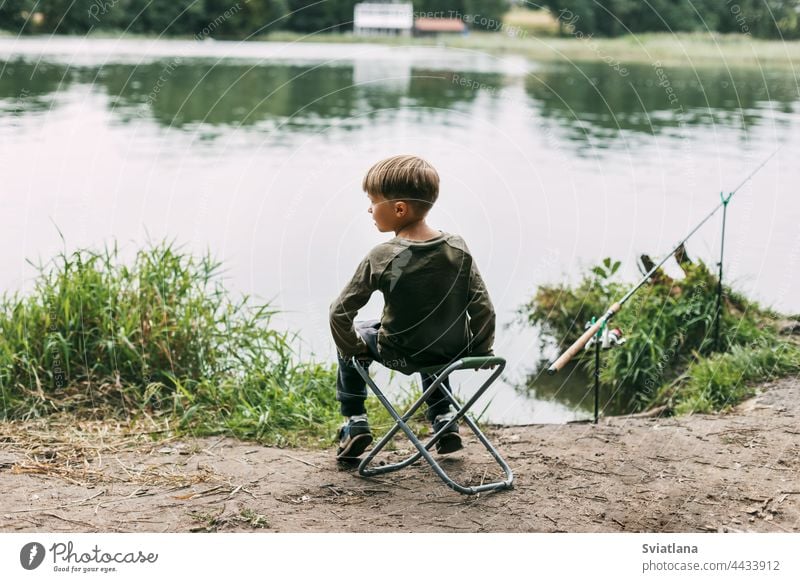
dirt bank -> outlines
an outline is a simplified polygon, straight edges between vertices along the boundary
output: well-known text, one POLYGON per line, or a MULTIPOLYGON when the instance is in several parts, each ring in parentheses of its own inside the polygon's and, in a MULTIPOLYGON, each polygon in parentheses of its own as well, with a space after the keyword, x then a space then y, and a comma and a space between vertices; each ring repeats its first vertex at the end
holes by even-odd
MULTIPOLYGON (((379 479, 365 479, 333 462, 333 449, 322 451, 270 448, 226 438, 185 439, 148 442, 145 435, 121 436, 114 427, 55 429, 41 425, 0 424, 0 531, 123 532, 247 531, 576 532, 640 531, 651 532, 740 531, 800 531, 800 378, 791 378, 764 385, 762 392, 727 415, 668 418, 609 418, 597 426, 583 424, 493 428, 489 432, 517 474, 514 490, 466 498, 444 487, 425 463, 379 479)), ((498 477, 492 462, 473 437, 465 450, 445 458, 444 466, 458 480, 472 484, 498 477)))

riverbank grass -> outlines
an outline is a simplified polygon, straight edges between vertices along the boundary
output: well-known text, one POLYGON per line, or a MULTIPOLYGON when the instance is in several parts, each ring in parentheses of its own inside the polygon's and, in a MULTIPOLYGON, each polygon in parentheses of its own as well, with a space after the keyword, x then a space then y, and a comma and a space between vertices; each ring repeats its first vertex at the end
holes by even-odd
MULTIPOLYGON (((5 421, 69 415, 86 420, 106 419, 135 424, 143 419, 152 425, 166 426, 170 432, 204 435, 222 434, 279 445, 331 446, 337 426, 342 420, 335 397, 336 365, 301 357, 297 334, 277 329, 272 322, 277 310, 246 295, 236 298, 223 286, 221 264, 208 255, 196 257, 165 241, 137 252, 130 265, 123 262, 116 244, 99 251, 84 249, 62 254, 38 268, 31 292, 24 295, 4 293, 0 301, 0 418, 5 421)), ((389 416, 372 397, 367 403, 375 430, 391 425, 389 416)), ((413 387, 406 399, 418 396, 413 387)))

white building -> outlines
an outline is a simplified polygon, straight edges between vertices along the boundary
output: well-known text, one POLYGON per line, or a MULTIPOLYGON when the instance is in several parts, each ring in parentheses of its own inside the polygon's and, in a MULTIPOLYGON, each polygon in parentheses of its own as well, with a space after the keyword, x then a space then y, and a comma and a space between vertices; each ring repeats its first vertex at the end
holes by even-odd
POLYGON ((354 34, 359 35, 401 35, 410 36, 414 27, 413 7, 410 2, 392 3, 363 2, 355 5, 354 12, 354 34))

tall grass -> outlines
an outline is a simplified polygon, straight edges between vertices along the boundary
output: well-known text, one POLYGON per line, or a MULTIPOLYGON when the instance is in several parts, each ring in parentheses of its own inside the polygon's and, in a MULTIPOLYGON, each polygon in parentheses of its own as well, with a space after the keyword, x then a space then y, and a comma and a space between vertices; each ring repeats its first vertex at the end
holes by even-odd
POLYGON ((657 398, 661 402, 668 403, 677 413, 700 412, 709 413, 728 409, 745 398, 753 396, 756 390, 756 383, 800 372, 800 351, 795 344, 788 342, 780 342, 772 344, 745 346, 734 346, 729 353, 720 353, 691 363, 688 369, 678 382, 663 387, 657 398))
MULTIPOLYGON (((715 346, 714 327, 717 297, 717 279, 701 261, 685 267, 686 277, 680 280, 670 280, 660 274, 656 280, 638 291, 611 321, 611 327, 621 327, 626 338, 625 345, 604 352, 602 357, 601 382, 613 386, 615 406, 633 411, 667 402, 677 412, 719 410, 737 402, 748 393, 744 383, 768 379, 775 375, 796 372, 799 350, 796 344, 780 338, 775 323, 781 316, 725 286, 721 317, 719 346, 715 346)), ((531 300, 518 309, 519 320, 540 328, 544 340, 564 349, 583 334, 585 323, 593 316, 599 316, 631 287, 631 283, 622 283, 616 276, 620 263, 606 259, 603 264, 593 267, 573 289, 569 285, 541 286, 531 300)), ((592 371, 594 363, 593 352, 583 352, 577 356, 585 370, 592 371)))
POLYGON ((122 264, 116 243, 100 252, 86 249, 60 254, 47 265, 38 265, 33 290, 24 296, 4 294, 0 300, 0 393, 3 419, 23 419, 67 411, 83 417, 133 418, 139 415, 162 415, 178 429, 203 434, 224 433, 271 442, 285 442, 303 436, 329 440, 332 427, 340 420, 335 394, 335 366, 299 359, 293 347, 296 335, 270 326, 275 310, 244 295, 234 300, 221 282, 221 265, 207 254, 199 258, 183 252, 172 243, 161 242, 138 252, 130 265, 122 264))

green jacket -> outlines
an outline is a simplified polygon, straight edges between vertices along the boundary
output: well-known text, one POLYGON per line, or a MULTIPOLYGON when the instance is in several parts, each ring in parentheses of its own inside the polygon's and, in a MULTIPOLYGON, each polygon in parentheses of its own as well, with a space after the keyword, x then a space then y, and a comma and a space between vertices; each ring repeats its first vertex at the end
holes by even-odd
POLYGON ((491 355, 495 331, 495 311, 484 283, 464 240, 458 235, 443 232, 430 241, 418 242, 396 237, 373 248, 360 263, 353 277, 330 307, 330 327, 339 355, 345 359, 368 353, 367 346, 354 329, 353 322, 358 310, 367 303, 373 292, 378 290, 384 295, 384 306, 378 338, 379 355, 387 367, 409 374, 416 368, 447 363, 460 357, 491 355))

